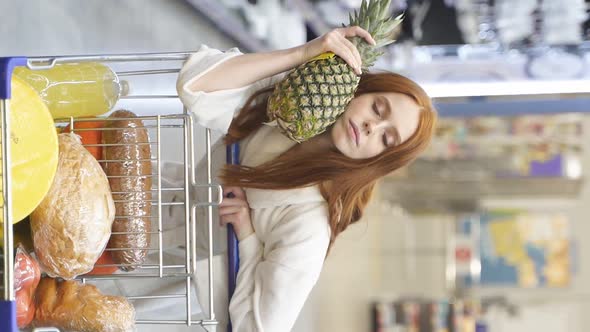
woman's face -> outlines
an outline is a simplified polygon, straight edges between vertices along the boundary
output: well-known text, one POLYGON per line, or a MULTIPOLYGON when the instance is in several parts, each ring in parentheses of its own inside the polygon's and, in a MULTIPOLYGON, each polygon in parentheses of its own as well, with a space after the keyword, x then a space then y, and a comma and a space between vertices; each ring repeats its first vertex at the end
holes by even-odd
POLYGON ((346 156, 353 159, 364 159, 374 157, 388 148, 401 144, 411 137, 418 128, 420 108, 412 98, 403 94, 390 92, 382 93, 378 92, 360 95, 352 100, 343 114, 336 122, 332 128, 331 133, 332 142, 338 150, 346 156))

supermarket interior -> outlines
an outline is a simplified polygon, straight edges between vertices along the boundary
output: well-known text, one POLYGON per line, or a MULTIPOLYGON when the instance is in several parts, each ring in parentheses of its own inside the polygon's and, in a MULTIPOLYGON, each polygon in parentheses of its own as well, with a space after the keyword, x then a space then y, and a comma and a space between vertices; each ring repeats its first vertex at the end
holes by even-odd
MULTIPOLYGON (((438 116, 430 146, 414 161, 380 179, 361 220, 349 226, 329 250, 317 282, 296 314, 291 331, 322 332, 582 332, 590 330, 590 184, 585 182, 590 168, 590 0, 391 0, 387 16, 404 15, 395 31, 395 42, 385 46, 370 71, 393 71, 416 81, 431 97, 438 116)), ((185 57, 114 62, 100 55, 181 54, 198 51, 204 45, 224 52, 236 47, 245 54, 290 49, 318 38, 348 22, 350 13, 361 7, 361 0, 0 0, 0 57, 20 56, 46 60, 55 56, 91 56, 94 61, 76 60, 38 71, 18 66, 13 72, 11 112, 34 107, 39 99, 45 104, 53 119, 49 131, 33 111, 19 119, 11 117, 12 179, 0 178, 14 187, 26 180, 36 182, 36 189, 19 194, 13 189, 12 202, 14 242, 26 222, 33 237, 29 252, 16 242, 11 250, 14 268, 39 260, 42 271, 53 277, 82 279, 106 294, 128 296, 123 305, 135 306, 137 331, 227 331, 222 323, 216 327, 201 298, 193 299, 202 280, 198 273, 194 278, 176 268, 196 269, 208 266, 193 263, 194 257, 175 248, 162 254, 163 242, 186 235, 185 251, 198 250, 189 209, 190 159, 207 157, 208 130, 182 116, 183 102, 177 98, 177 75, 185 57), (66 227, 67 220, 42 195, 60 195, 42 163, 53 163, 59 173, 66 144, 59 133, 59 166, 48 150, 57 149, 54 127, 62 134, 74 127, 67 117, 109 116, 113 111, 127 108, 144 120, 153 151, 152 244, 160 245, 144 262, 155 259, 154 267, 127 272, 124 267, 95 278, 86 275, 89 270, 63 271, 49 256, 62 244, 53 245, 43 227, 66 227), (186 294, 162 295, 150 284, 134 284, 125 274, 154 270, 164 282, 164 275, 186 277, 186 294), (186 200, 182 222, 167 227, 179 196, 168 195, 162 188, 183 187, 186 200), (34 131, 35 151, 19 154, 16 136, 34 131), (175 166, 183 179, 179 185, 165 177, 175 166), (149 299, 162 301, 161 306, 146 304, 149 299), (179 298, 178 306, 163 303, 179 298)), ((18 327, 30 332, 34 327, 57 327, 58 331, 101 329, 62 324, 38 294, 42 287, 52 287, 47 276, 30 295, 32 325, 18 327)), ((91 146, 104 148, 98 162, 119 158, 115 152, 107 157, 107 149, 123 141, 106 141, 108 129, 92 127, 94 122, 79 122, 76 127, 105 130, 101 141, 83 144, 95 158, 91 146)), ((252 326, 240 322, 229 308, 234 331, 261 331, 267 313, 255 311, 242 320, 252 319, 252 326)), ((120 212, 113 179, 133 176, 114 166, 104 166, 118 215, 113 224, 113 237, 120 212)), ((87 236, 81 246, 100 246, 90 269, 110 238, 110 225, 101 240, 87 236)), ((5 278, 0 294, 26 272, 0 273, 5 278)), ((72 210, 82 210, 84 198, 71 202, 64 198, 72 210)), ((73 190, 69 178, 62 179, 61 189, 73 190)), ((212 132, 212 142, 218 141, 223 134, 212 132)), ((93 253, 86 252, 74 260, 82 261, 93 253)), ((279 313, 267 320, 283 320, 279 313)))

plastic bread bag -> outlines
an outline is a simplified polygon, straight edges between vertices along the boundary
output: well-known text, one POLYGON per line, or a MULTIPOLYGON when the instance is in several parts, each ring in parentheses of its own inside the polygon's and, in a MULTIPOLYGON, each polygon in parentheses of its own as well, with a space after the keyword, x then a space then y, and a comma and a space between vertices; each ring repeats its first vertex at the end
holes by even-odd
POLYGON ((43 327, 52 326, 64 331, 105 332, 126 332, 135 330, 135 310, 126 298, 118 296, 103 295, 96 286, 72 280, 61 281, 46 277, 41 280, 36 292, 36 304, 37 308, 33 325, 37 327, 43 327))
POLYGON ((59 155, 58 167, 51 189, 31 215, 31 231, 36 256, 44 272, 53 277, 71 279, 91 271, 106 246, 111 234, 111 228, 115 215, 115 208, 107 177, 98 162, 81 144, 78 136, 70 133, 58 135, 59 155))
POLYGON ((34 297, 35 291, 40 281, 41 273, 39 266, 35 259, 26 252, 20 244, 16 251, 14 269, 14 282, 16 302, 17 312, 17 323, 19 328, 27 327, 33 319, 35 312, 35 306, 34 297))

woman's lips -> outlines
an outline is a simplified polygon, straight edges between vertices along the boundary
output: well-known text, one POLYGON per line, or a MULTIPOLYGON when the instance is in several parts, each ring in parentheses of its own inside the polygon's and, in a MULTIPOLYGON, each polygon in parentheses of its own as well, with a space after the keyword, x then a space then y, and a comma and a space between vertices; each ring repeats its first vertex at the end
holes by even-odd
POLYGON ((349 129, 351 136, 351 137, 358 148, 359 142, 359 132, 357 127, 350 119, 349 122, 349 129))

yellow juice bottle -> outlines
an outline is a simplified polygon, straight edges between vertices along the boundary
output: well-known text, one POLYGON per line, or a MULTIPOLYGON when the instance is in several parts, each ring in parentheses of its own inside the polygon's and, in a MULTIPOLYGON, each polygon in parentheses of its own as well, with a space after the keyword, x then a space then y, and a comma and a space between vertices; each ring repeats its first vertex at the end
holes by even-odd
POLYGON ((25 81, 37 92, 48 108, 54 118, 98 116, 111 110, 118 100, 121 93, 121 87, 118 77, 108 66, 94 62, 78 63, 59 64, 50 69, 42 70, 32 70, 22 67, 15 69, 14 74, 25 81))

